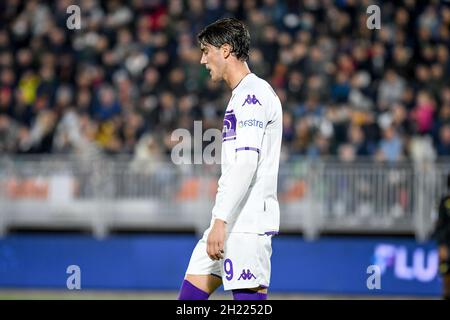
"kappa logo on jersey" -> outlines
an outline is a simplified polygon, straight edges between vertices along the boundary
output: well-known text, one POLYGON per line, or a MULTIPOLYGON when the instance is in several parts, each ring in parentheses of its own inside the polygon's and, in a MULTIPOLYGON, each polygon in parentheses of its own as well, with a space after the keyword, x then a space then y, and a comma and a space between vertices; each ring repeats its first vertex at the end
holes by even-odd
POLYGON ((258 99, 257 99, 255 95, 247 95, 247 97, 242 106, 244 106, 246 104, 252 105, 252 104, 256 105, 257 104, 261 105, 261 104, 258 99))
POLYGON ((242 272, 242 273, 238 279, 239 280, 249 280, 253 278, 256 279, 255 275, 251 273, 251 271, 249 269, 245 270, 245 268, 242 272))

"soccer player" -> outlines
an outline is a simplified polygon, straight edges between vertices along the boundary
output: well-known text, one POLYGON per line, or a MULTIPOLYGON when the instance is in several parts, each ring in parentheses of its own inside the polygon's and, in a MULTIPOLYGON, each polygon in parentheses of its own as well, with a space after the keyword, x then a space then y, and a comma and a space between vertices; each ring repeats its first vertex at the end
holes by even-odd
POLYGON ((270 279, 272 249, 271 244, 272 236, 279 231, 279 206, 277 198, 277 182, 282 135, 282 107, 279 99, 269 84, 251 72, 246 62, 249 54, 250 36, 246 26, 238 20, 231 18, 225 18, 212 23, 199 33, 198 38, 202 53, 201 62, 209 71, 213 81, 224 81, 233 92, 224 115, 221 161, 221 174, 210 226, 205 232, 193 251, 179 295, 179 300, 206 300, 222 283, 225 290, 232 290, 234 300, 266 300, 270 279))

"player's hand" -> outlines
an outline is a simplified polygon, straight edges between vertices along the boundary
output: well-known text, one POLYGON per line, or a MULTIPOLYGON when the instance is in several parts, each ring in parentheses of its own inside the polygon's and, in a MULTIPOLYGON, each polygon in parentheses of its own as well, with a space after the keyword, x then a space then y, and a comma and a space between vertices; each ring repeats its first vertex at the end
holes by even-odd
POLYGON ((213 260, 218 260, 223 259, 224 255, 224 246, 226 226, 225 221, 219 219, 215 219, 215 221, 209 234, 207 240, 207 253, 209 257, 213 260))

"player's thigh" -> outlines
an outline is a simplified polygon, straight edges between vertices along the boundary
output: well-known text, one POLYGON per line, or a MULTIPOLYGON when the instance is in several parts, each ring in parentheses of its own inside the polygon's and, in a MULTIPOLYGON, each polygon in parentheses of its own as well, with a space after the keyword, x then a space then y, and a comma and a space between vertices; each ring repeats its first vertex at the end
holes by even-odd
POLYGON ((222 284, 221 275, 221 261, 213 260, 208 256, 206 249, 207 245, 206 244, 207 236, 205 235, 197 244, 192 253, 186 273, 184 278, 200 289, 210 294, 222 284))

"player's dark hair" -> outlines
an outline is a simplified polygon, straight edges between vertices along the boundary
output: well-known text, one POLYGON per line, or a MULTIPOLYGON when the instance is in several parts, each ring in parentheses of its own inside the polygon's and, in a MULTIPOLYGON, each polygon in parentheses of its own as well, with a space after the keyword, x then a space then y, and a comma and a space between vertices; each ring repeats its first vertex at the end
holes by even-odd
POLYGON ((240 60, 247 61, 249 56, 250 40, 250 35, 246 26, 240 21, 234 18, 223 18, 209 25, 200 32, 197 37, 199 42, 204 45, 210 44, 215 47, 220 48, 223 44, 228 44, 232 47, 231 52, 233 54, 240 60))

